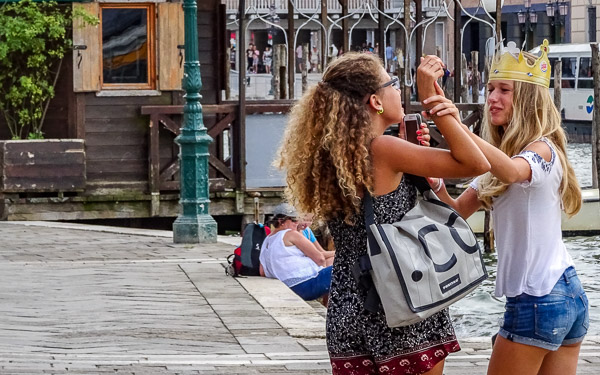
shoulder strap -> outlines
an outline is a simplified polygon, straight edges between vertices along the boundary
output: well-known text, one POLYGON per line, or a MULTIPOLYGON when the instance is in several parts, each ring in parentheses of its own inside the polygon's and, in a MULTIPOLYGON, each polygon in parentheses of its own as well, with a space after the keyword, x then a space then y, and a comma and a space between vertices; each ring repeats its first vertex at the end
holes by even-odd
POLYGON ((425 177, 418 176, 409 174, 405 174, 405 177, 414 185, 415 185, 421 194, 428 190, 431 190, 431 188, 425 177))

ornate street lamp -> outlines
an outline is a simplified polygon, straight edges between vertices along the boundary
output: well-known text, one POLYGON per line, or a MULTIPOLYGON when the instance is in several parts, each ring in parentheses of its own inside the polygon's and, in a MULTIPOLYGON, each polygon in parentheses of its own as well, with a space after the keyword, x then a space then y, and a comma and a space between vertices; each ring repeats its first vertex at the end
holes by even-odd
POLYGON ((550 21, 550 25, 554 28, 555 35, 554 40, 555 43, 562 43, 562 28, 565 22, 565 17, 568 12, 568 5, 566 2, 557 0, 548 0, 546 7, 546 13, 550 21))
POLYGON ((174 140, 180 145, 180 213, 173 225, 173 239, 175 243, 213 243, 217 241, 217 225, 215 221, 209 214, 209 205, 208 146, 212 141, 203 122, 200 90, 202 86, 198 56, 197 15, 196 0, 183 0, 185 36, 185 55, 183 87, 186 92, 184 110, 183 127, 180 135, 174 140))
POLYGON ((538 19, 537 14, 531 7, 531 0, 525 0, 524 5, 525 9, 517 13, 518 21, 522 28, 522 30, 525 35, 526 46, 525 49, 527 49, 529 45, 533 45, 533 32, 534 28, 537 23, 538 19), (531 32, 531 42, 528 41, 530 40, 529 36, 531 32))

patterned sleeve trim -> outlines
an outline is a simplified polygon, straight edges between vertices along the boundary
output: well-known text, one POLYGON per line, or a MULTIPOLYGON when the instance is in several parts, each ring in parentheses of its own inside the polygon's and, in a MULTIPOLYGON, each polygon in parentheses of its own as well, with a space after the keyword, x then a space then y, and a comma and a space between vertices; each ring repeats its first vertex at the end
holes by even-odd
POLYGON ((549 175, 555 162, 556 158, 556 154, 552 145, 545 137, 539 140, 547 144, 550 149, 551 153, 551 157, 550 161, 547 161, 541 156, 537 153, 531 150, 527 150, 523 151, 517 155, 513 156, 512 158, 520 157, 526 160, 530 166, 532 173, 531 181, 525 181, 521 183, 521 186, 525 187, 529 186, 549 175))

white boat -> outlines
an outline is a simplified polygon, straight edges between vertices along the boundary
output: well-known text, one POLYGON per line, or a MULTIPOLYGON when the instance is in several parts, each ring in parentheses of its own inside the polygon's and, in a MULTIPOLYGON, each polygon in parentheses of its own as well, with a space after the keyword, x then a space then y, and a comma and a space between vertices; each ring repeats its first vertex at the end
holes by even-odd
MULTIPOLYGON (((563 212, 562 223, 562 229, 564 234, 569 235, 588 235, 596 232, 600 234, 600 202, 598 189, 582 189, 583 205, 579 213, 571 218, 567 218, 563 212)), ((467 219, 467 221, 475 233, 482 234, 484 226, 484 211, 480 210, 467 219)))

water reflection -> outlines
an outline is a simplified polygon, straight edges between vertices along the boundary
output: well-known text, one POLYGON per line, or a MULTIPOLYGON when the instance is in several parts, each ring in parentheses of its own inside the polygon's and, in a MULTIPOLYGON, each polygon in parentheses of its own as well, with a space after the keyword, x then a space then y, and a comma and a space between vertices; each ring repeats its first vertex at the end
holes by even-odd
MULTIPOLYGON (((498 331, 498 324, 503 315, 504 309, 504 298, 498 299, 493 294, 496 275, 496 264, 497 258, 495 254, 486 254, 484 258, 490 277, 474 292, 451 307, 450 312, 455 324, 455 329, 459 338, 486 336, 490 336, 498 331)), ((600 311, 598 307, 600 303, 600 280, 597 276, 600 259, 600 236, 589 236, 585 237, 570 237, 564 239, 567 248, 575 263, 576 269, 585 289, 590 305, 590 324, 588 335, 600 335, 600 311)), ((568 144, 568 156, 582 187, 592 187, 591 144, 568 144)))

